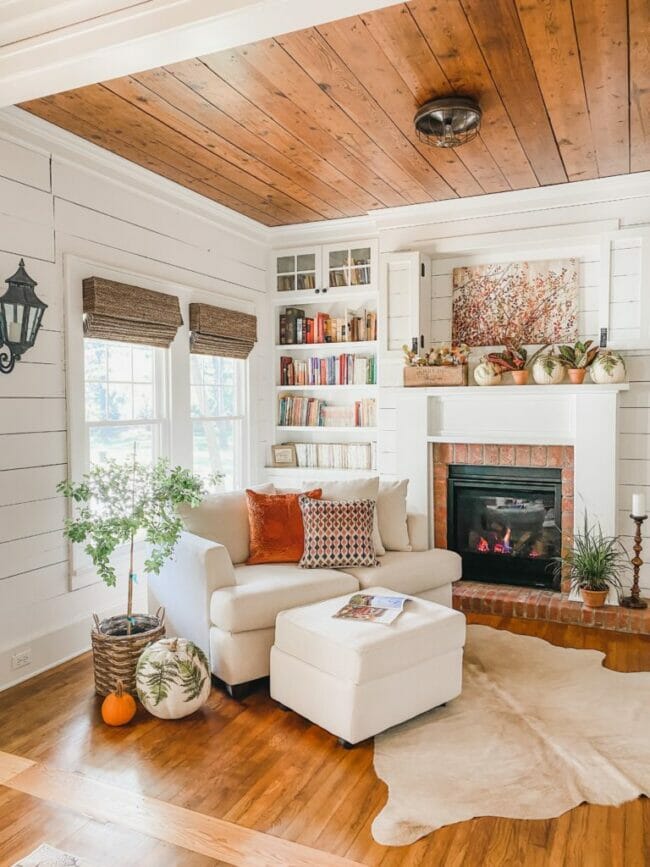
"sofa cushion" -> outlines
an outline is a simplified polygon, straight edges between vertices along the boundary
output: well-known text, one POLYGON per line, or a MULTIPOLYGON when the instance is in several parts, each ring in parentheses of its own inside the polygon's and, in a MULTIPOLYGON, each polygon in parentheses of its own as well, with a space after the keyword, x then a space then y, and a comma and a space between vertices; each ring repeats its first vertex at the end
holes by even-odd
POLYGON ((247 560, 247 565, 256 565, 265 563, 298 562, 303 555, 305 538, 302 515, 298 499, 303 496, 316 499, 320 498, 321 490, 317 489, 300 494, 262 493, 249 489, 246 492, 248 509, 250 536, 250 554, 247 560))
POLYGON ((346 568, 345 571, 357 579, 362 590, 376 585, 380 580, 382 585, 394 591, 409 594, 417 594, 458 580, 461 576, 461 558, 457 553, 443 549, 433 549, 419 552, 394 552, 388 551, 382 559, 380 569, 369 567, 346 568))
POLYGON ((408 479, 397 481, 380 480, 377 500, 377 518, 379 531, 385 551, 412 551, 407 524, 407 505, 406 500, 408 484, 408 479))
POLYGON ((350 566, 373 566, 377 564, 373 542, 373 521, 376 509, 374 500, 341 501, 312 499, 302 495, 299 502, 302 513, 304 528, 304 550, 299 565, 303 569, 324 568, 336 568, 350 566))
MULTIPOLYGON (((203 538, 222 544, 227 549, 233 564, 244 563, 249 555, 249 524, 247 503, 245 491, 220 492, 206 497, 196 509, 185 505, 178 506, 178 511, 188 531, 203 538)), ((271 483, 254 487, 256 492, 273 493, 274 487, 271 483)))
MULTIPOLYGON (((347 602, 349 597, 342 596, 315 605, 288 610, 279 615, 276 626, 275 647, 287 654, 339 679, 357 684, 388 676, 463 647, 465 642, 465 616, 461 613, 425 600, 409 598, 400 616, 387 628, 351 620, 337 619, 332 616, 347 602)), ((372 592, 379 595, 394 595, 384 587, 372 586, 372 592)))
MULTIPOLYGON (((376 504, 379 490, 379 477, 377 477, 313 482, 303 482, 303 489, 307 489, 319 487, 322 489, 322 500, 373 500, 376 504)), ((377 512, 375 507, 373 527, 373 543, 376 556, 382 556, 385 552, 378 526, 377 512)))
POLYGON ((342 594, 358 591, 358 583, 354 577, 342 571, 326 569, 301 569, 295 564, 240 565, 234 569, 236 585, 216 590, 211 597, 210 613, 212 624, 226 631, 236 633, 243 631, 273 627, 278 613, 289 608, 306 605, 342 594))

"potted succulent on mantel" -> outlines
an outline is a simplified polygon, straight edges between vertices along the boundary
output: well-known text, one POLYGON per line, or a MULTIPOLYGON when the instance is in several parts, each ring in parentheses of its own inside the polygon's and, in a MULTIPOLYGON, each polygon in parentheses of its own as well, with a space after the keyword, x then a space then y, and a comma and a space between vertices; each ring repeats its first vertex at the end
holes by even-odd
POLYGON ((507 340, 503 351, 487 354, 487 360, 502 370, 510 372, 516 385, 524 385, 528 382, 530 370, 539 356, 548 348, 548 344, 542 346, 529 356, 526 347, 511 341, 507 340))
POLYGON ((593 340, 588 340, 584 342, 578 341, 572 346, 568 345, 559 345, 559 355, 567 369, 570 381, 575 384, 579 384, 583 383, 587 370, 593 363, 597 357, 599 352, 599 348, 593 346, 593 340))
POLYGON ((152 465, 138 464, 134 453, 134 460, 124 463, 110 461, 92 467, 79 484, 66 479, 56 489, 75 504, 75 514, 65 522, 64 535, 74 543, 86 543, 85 548, 101 579, 109 588, 117 585, 117 576, 111 557, 119 547, 129 544, 128 598, 125 615, 114 616, 100 621, 96 615, 92 638, 96 693, 103 696, 116 689, 120 680, 128 692, 135 692, 135 669, 140 653, 148 644, 164 636, 164 612, 159 611, 155 616, 133 613, 133 585, 136 580, 134 560, 136 536, 142 536, 148 547, 148 555, 144 563, 144 572, 158 574, 165 562, 172 554, 184 527, 176 509, 180 504, 199 505, 204 493, 201 480, 180 467, 172 468, 164 458, 152 465))
POLYGON ((604 535, 600 525, 589 526, 588 516, 585 512, 583 532, 574 534, 572 547, 563 555, 555 558, 555 575, 558 580, 565 576, 570 579, 572 590, 579 590, 585 607, 598 608, 604 606, 609 592, 613 588, 620 594, 622 587, 622 575, 630 566, 629 558, 618 536, 610 537, 604 535))

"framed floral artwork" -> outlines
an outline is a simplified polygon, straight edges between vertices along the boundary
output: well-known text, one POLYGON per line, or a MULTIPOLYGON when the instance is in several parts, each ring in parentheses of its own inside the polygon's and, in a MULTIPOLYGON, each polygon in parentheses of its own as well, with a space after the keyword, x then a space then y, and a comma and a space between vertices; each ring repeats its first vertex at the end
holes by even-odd
POLYGON ((578 264, 576 259, 563 259, 460 267, 453 269, 452 328, 452 340, 475 347, 498 346, 510 342, 520 345, 530 345, 574 341, 578 338, 578 264))

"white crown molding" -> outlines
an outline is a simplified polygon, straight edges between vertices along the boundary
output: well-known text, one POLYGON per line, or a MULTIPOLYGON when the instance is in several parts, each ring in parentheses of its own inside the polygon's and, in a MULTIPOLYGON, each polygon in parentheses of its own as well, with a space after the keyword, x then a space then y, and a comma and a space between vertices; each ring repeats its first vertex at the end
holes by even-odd
POLYGON ((650 171, 633 174, 587 180, 529 189, 496 193, 386 209, 370 212, 375 219, 378 229, 391 229, 491 216, 497 213, 501 215, 526 211, 545 210, 609 202, 642 197, 650 195, 650 171))
POLYGON ((505 192, 370 211, 367 215, 344 219, 269 228, 268 232, 272 246, 278 248, 305 244, 324 243, 344 237, 365 237, 391 230, 416 228, 421 226, 476 220, 492 216, 555 210, 587 205, 607 204, 615 201, 639 199, 650 196, 650 171, 635 174, 561 184, 547 187, 505 192))
POLYGON ((0 19, 0 27, 8 32, 0 50, 0 107, 207 54, 391 5, 395 0, 330 0, 326 3, 311 3, 304 0, 187 0, 126 1, 118 9, 106 12, 106 2, 84 0, 76 4, 80 11, 75 15, 73 3, 42 3, 46 8, 34 13, 13 13, 13 18, 0 19))
POLYGON ((247 239, 266 246, 270 243, 268 227, 132 162, 16 107, 12 106, 0 109, 0 136, 76 166, 80 166, 103 177, 110 176, 113 183, 121 184, 131 191, 135 188, 138 193, 159 201, 190 211, 197 216, 247 239))

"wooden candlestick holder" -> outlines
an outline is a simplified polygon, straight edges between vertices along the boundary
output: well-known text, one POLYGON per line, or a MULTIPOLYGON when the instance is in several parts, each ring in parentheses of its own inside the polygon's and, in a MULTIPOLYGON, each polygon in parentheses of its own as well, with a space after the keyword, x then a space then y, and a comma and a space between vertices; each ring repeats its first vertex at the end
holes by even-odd
POLYGON ((633 566, 634 574, 632 587, 629 596, 623 597, 620 601, 620 605, 633 609, 646 609, 648 605, 647 601, 640 597, 639 577, 640 567, 644 564, 640 556, 642 549, 642 540, 641 529, 643 522, 647 519, 648 515, 640 516, 630 515, 636 525, 633 549, 636 555, 630 560, 633 566))

